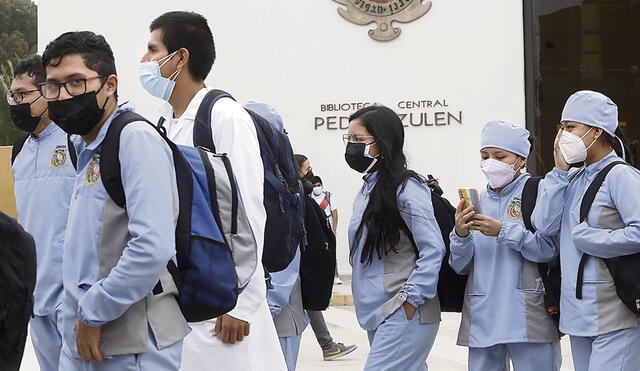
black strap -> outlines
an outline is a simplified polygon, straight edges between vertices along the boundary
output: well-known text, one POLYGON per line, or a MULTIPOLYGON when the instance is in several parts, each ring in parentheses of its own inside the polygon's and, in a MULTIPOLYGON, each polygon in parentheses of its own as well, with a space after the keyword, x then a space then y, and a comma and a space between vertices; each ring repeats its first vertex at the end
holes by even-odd
MULTIPOLYGON (((600 171, 587 189, 582 199, 580 210, 580 223, 586 221, 589 212, 597 194, 607 175, 611 170, 614 167, 618 165, 630 165, 623 161, 616 161, 609 164, 600 171)), ((576 299, 583 299, 582 293, 584 270, 589 255, 584 253, 583 253, 578 267, 576 287, 576 299)))
POLYGON ((523 220, 525 227, 531 232, 535 234, 536 230, 531 221, 531 217, 535 207, 537 199, 538 193, 539 183, 544 178, 540 177, 530 177, 525 183, 522 193, 521 200, 521 209, 523 220))
POLYGON ((157 127, 165 136, 167 135, 167 131, 165 127, 164 126, 165 118, 161 116, 158 121, 157 126, 157 127))
POLYGON ((211 128, 211 111, 213 106, 220 98, 227 97, 233 99, 231 95, 221 90, 216 89, 208 92, 203 99, 197 111, 194 123, 193 137, 194 147, 203 147, 215 153, 216 151, 211 128))
POLYGON ((69 155, 71 161, 74 168, 75 169, 77 170, 77 154, 75 146, 71 139, 71 135, 67 135, 67 148, 69 155))
POLYGON ((29 138, 30 134, 26 133, 18 137, 12 148, 11 160, 10 162, 12 166, 14 162, 18 154, 19 154, 28 138, 29 138))
POLYGON ((146 122, 153 126, 150 122, 140 115, 131 111, 127 111, 119 114, 112 121, 102 144, 100 163, 100 169, 102 181, 106 191, 110 198, 120 207, 125 208, 126 200, 121 175, 121 165, 119 159, 120 138, 122 130, 129 124, 133 122, 146 122))

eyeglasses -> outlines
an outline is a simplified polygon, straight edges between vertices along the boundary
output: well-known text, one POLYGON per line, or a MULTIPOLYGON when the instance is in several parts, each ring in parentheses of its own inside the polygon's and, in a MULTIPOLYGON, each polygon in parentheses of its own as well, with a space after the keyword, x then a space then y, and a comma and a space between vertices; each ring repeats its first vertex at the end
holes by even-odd
POLYGON ((368 139, 374 139, 374 137, 372 136, 365 136, 357 134, 345 134, 342 136, 344 144, 346 145, 350 142, 357 143, 366 143, 368 139))
POLYGON ((38 88, 33 90, 30 90, 17 92, 13 93, 7 93, 6 95, 6 99, 9 104, 21 104, 27 94, 34 92, 39 92, 38 88))
POLYGON ((89 80, 106 78, 102 75, 92 77, 86 78, 76 78, 62 83, 56 82, 47 82, 39 84, 39 88, 41 93, 44 98, 49 99, 56 99, 60 96, 60 92, 63 85, 67 92, 71 96, 78 96, 86 93, 87 89, 87 81, 89 80))

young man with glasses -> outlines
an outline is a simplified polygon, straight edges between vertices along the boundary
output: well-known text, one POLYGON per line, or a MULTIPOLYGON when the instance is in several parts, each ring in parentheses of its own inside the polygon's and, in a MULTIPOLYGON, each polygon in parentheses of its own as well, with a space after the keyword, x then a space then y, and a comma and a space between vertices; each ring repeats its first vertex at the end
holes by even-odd
POLYGON ((157 130, 147 123, 140 121, 132 122, 122 129, 118 156, 120 161, 122 182, 127 202, 126 209, 118 207, 106 192, 100 170, 100 157, 104 139, 116 116, 133 108, 127 105, 117 106, 118 79, 112 50, 103 37, 90 32, 68 32, 48 44, 42 58, 47 77, 45 82, 40 85, 43 96, 48 100, 49 114, 67 133, 80 135, 83 141, 78 147, 78 170, 71 202, 63 256, 63 347, 59 370, 178 370, 181 356, 182 341, 188 330, 175 298, 176 290, 167 285, 161 293, 154 295, 153 290, 158 281, 172 282, 166 267, 167 262, 175 256, 175 224, 178 213, 178 200, 172 152, 157 130))
POLYGON ((40 56, 36 55, 21 61, 16 65, 10 91, 7 95, 11 116, 16 126, 27 133, 19 139, 14 148, 15 157, 12 164, 12 171, 15 182, 14 194, 20 223, 35 239, 37 255, 37 275, 34 296, 33 316, 30 322, 31 338, 41 371, 58 371, 62 337, 61 305, 62 299, 62 262, 64 239, 70 200, 76 173, 70 157, 76 154, 67 138, 67 134, 51 121, 48 114, 47 102, 41 95, 37 85, 46 79, 40 56), (46 218, 42 213, 44 209, 48 214, 46 218))

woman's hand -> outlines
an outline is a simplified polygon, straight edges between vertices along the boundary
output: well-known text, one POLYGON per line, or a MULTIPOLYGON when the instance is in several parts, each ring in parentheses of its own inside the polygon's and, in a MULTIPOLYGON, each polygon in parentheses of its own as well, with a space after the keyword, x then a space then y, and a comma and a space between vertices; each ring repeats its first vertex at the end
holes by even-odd
POLYGON ((415 314, 416 308, 412 305, 406 301, 403 304, 404 309, 407 320, 410 321, 412 320, 415 314))
POLYGON ((554 143, 554 157, 555 167, 561 170, 567 171, 570 167, 569 165, 564 158, 564 157, 561 152, 559 143, 564 129, 561 128, 556 136, 554 143))
POLYGON ((487 236, 491 236, 496 237, 498 236, 503 225, 504 224, 500 221, 491 217, 479 214, 477 214, 472 221, 472 225, 470 229, 478 231, 487 236))
POLYGON ((455 217, 455 222, 456 224, 455 229, 456 233, 459 237, 464 238, 469 235, 469 231, 473 223, 472 219, 475 215, 474 207, 470 206, 464 209, 464 202, 465 201, 461 200, 456 210, 455 217))

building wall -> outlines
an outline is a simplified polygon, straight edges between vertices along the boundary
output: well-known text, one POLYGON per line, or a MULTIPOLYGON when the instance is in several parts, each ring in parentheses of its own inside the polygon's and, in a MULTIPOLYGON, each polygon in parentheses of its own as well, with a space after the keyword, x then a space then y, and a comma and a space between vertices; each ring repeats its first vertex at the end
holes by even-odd
POLYGON ((522 2, 510 0, 479 1, 457 0, 433 0, 432 11, 410 24, 397 24, 403 33, 392 42, 380 43, 369 38, 366 31, 373 26, 360 26, 347 22, 338 15, 337 8, 342 6, 330 0, 232 1, 186 1, 150 0, 104 2, 80 0, 41 0, 39 6, 39 44, 41 52, 48 42, 63 32, 71 30, 91 30, 104 35, 114 49, 120 80, 121 101, 132 100, 141 112, 154 121, 161 102, 147 94, 140 85, 137 78, 138 62, 145 50, 149 24, 157 16, 168 10, 193 10, 206 16, 213 31, 218 57, 206 84, 230 91, 241 102, 252 99, 268 102, 281 112, 296 152, 306 154, 311 160, 314 171, 335 195, 340 213, 339 242, 339 269, 342 274, 349 272, 346 230, 354 194, 362 183, 361 176, 350 170, 344 163, 340 124, 344 127, 354 105, 345 104, 380 102, 406 115, 406 150, 410 167, 424 174, 432 174, 439 178, 448 198, 455 204, 458 187, 483 187, 485 183, 479 168, 478 144, 482 125, 490 119, 509 119, 524 124, 525 112, 524 94, 522 2), (344 105, 345 111, 336 111, 327 105, 344 105))
POLYGON ((0 149, 0 159, 4 159, 0 163, 0 211, 12 216, 13 218, 17 217, 14 195, 14 184, 10 166, 11 146, 2 146, 0 149))

